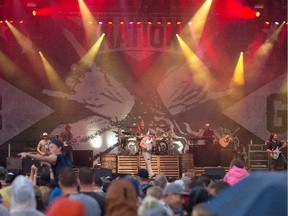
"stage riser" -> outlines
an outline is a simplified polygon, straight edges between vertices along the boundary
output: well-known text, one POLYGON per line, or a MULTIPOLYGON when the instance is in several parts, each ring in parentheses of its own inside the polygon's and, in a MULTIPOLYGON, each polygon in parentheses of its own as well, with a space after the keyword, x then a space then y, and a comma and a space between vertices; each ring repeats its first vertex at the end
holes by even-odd
MULTIPOLYGON (((125 156, 109 155, 105 155, 101 157, 101 168, 105 168, 112 169, 112 172, 115 173, 116 169, 118 174, 129 174, 133 175, 136 174, 139 168, 146 168, 145 160, 144 160, 143 156, 125 156)), ((170 156, 165 156, 167 155, 163 156, 153 156, 152 159, 151 163, 153 171, 156 174, 162 173, 163 174, 170 177, 180 177, 180 156, 174 156, 176 155, 170 156)), ((193 167, 193 162, 192 165, 193 167)))

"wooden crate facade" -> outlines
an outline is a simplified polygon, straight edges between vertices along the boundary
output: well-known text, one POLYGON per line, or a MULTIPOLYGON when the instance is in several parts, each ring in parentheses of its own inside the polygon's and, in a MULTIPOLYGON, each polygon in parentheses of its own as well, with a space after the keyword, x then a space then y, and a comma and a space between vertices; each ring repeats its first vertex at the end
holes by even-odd
POLYGON ((195 172, 194 165, 194 161, 193 154, 181 154, 183 155, 179 155, 180 159, 180 172, 183 173, 191 172, 195 172))
MULTIPOLYGON (((180 176, 179 167, 179 156, 170 156, 166 155, 168 156, 152 156, 152 161, 151 161, 153 172, 156 174, 162 173, 170 177, 178 177, 180 176)), ((118 173, 121 174, 136 174, 139 168, 146 168, 145 160, 144 160, 143 156, 118 156, 118 173)))
POLYGON ((112 173, 117 173, 117 155, 115 154, 109 154, 101 156, 101 160, 100 158, 101 164, 101 168, 107 169, 111 169, 112 171, 112 173))

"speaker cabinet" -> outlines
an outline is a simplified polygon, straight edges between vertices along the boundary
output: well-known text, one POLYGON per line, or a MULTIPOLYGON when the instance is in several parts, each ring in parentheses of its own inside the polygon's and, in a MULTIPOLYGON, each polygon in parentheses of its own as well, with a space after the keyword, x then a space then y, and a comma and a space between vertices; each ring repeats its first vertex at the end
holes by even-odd
POLYGON ((94 176, 99 177, 108 177, 106 176, 112 177, 112 169, 107 169, 101 168, 103 169, 95 169, 94 172, 94 176))
POLYGON ((6 169, 9 170, 22 170, 22 160, 21 158, 13 157, 9 157, 11 158, 7 158, 6 165, 6 169))
POLYGON ((93 167, 93 150, 74 150, 73 153, 73 162, 74 166, 79 167, 93 167))
POLYGON ((38 173, 41 173, 43 169, 41 165, 41 162, 37 160, 30 158, 23 158, 22 161, 22 169, 23 173, 28 174, 31 172, 31 166, 34 165, 38 168, 38 173))
POLYGON ((223 179, 226 173, 224 168, 222 167, 213 167, 209 168, 206 168, 204 172, 204 175, 209 177, 211 179, 215 180, 219 179, 223 179))
POLYGON ((221 149, 221 166, 225 167, 229 167, 232 160, 233 160, 234 152, 233 154, 233 149, 221 149))

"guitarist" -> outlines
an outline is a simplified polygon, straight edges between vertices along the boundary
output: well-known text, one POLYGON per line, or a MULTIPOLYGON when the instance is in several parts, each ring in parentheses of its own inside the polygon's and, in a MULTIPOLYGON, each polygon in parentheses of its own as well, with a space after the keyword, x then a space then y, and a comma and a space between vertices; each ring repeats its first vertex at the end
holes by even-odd
POLYGON ((269 140, 267 143, 267 151, 270 157, 269 158, 270 168, 272 171, 276 170, 278 166, 284 166, 286 170, 287 168, 287 162, 283 154, 281 153, 279 153, 279 149, 281 149, 280 152, 283 148, 287 147, 287 143, 282 143, 280 140, 279 141, 276 133, 272 133, 269 138, 269 140))
POLYGON ((68 158, 73 162, 73 151, 72 144, 76 141, 74 140, 73 139, 73 134, 71 132, 71 127, 70 125, 66 125, 64 131, 60 133, 59 138, 64 144, 63 151, 64 156, 68 158))
POLYGON ((143 137, 140 143, 140 146, 142 150, 142 154, 144 158, 149 175, 150 179, 152 177, 154 177, 154 175, 151 164, 152 156, 152 149, 156 144, 154 140, 150 131, 148 131, 146 135, 146 136, 143 137))

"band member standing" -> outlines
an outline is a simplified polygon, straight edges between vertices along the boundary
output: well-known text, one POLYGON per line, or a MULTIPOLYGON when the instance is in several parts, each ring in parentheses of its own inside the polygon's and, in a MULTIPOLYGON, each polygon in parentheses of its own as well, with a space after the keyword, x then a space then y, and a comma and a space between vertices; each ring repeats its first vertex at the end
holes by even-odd
POLYGON ((43 133, 41 136, 41 139, 38 144, 36 149, 39 154, 42 155, 48 155, 49 153, 49 146, 50 140, 48 139, 48 135, 47 133, 43 133))
POLYGON ((203 128, 204 130, 202 137, 203 136, 205 143, 204 147, 205 153, 205 154, 210 156, 206 160, 207 166, 220 166, 221 164, 221 149, 220 145, 212 145, 216 143, 217 139, 217 138, 213 130, 210 128, 210 124, 208 123, 206 123, 203 128))
POLYGON ((266 150, 269 154, 269 159, 270 169, 273 171, 277 169, 277 167, 284 166, 285 170, 287 167, 287 162, 283 154, 280 152, 282 149, 287 147, 287 143, 285 141, 284 143, 279 140, 276 133, 272 133, 269 138, 269 140, 267 143, 267 150, 266 150))
POLYGON ((154 176, 154 175, 151 164, 152 156, 152 152, 153 146, 155 146, 156 145, 152 137, 152 134, 148 131, 146 135, 146 136, 143 137, 140 143, 140 147, 142 148, 142 154, 144 158, 146 165, 146 167, 149 173, 149 176, 150 178, 154 176))
POLYGON ((203 128, 204 128, 204 131, 202 136, 205 138, 205 144, 206 146, 211 145, 213 144, 215 139, 216 139, 216 136, 213 130, 210 129, 210 124, 206 123, 203 128))
POLYGON ((73 151, 72 144, 77 140, 73 139, 73 134, 71 132, 71 126, 66 124, 65 129, 63 132, 61 132, 59 137, 62 142, 64 143, 63 152, 64 156, 68 158, 73 162, 73 151))

